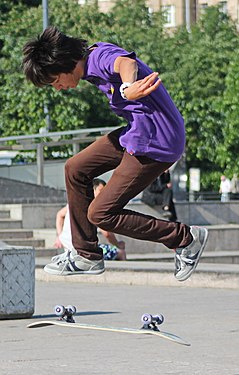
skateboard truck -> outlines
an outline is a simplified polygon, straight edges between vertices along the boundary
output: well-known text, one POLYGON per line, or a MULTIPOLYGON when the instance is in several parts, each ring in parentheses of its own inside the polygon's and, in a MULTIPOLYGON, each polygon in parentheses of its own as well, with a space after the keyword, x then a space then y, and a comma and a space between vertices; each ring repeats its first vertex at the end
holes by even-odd
POLYGON ((159 331, 158 326, 159 325, 161 325, 164 321, 164 317, 162 314, 152 315, 147 313, 142 315, 141 320, 143 324, 144 325, 140 328, 142 329, 149 330, 159 331))
POLYGON ((75 316, 76 311, 76 307, 71 305, 67 306, 66 307, 61 305, 57 305, 56 307, 55 305, 55 313, 59 318, 59 320, 63 320, 67 322, 68 323, 75 323, 75 321, 73 317, 74 314, 75 316))

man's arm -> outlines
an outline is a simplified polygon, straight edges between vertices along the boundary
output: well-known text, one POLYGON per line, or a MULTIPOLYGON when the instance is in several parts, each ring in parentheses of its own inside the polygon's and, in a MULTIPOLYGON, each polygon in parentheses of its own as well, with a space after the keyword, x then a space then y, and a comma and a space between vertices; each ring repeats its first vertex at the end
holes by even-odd
POLYGON ((122 81, 123 82, 127 82, 134 83, 137 79, 138 68, 137 63, 135 60, 127 57, 117 57, 114 63, 114 68, 115 72, 120 74, 122 81))
POLYGON ((114 67, 114 71, 120 74, 122 82, 132 83, 132 85, 124 89, 124 94, 128 100, 135 100, 139 99, 148 95, 152 92, 157 89, 161 82, 158 78, 158 73, 154 72, 142 79, 137 81, 137 75, 138 69, 136 61, 127 57, 120 57, 115 58, 114 67))
POLYGON ((67 208, 67 205, 61 209, 57 212, 56 219, 56 230, 57 236, 54 245, 54 247, 58 248, 62 248, 63 247, 59 238, 59 237, 61 233, 63 228, 64 222, 68 207, 67 208))

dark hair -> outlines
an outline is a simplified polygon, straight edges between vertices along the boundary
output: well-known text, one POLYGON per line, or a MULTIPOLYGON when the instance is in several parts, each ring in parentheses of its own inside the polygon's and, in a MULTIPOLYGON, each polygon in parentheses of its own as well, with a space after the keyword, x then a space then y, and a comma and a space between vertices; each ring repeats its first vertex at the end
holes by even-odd
POLYGON ((24 73, 27 79, 31 81, 36 86, 41 87, 49 84, 54 81, 57 75, 61 73, 71 73, 74 69, 79 60, 84 59, 88 53, 88 48, 87 41, 83 39, 75 38, 66 35, 62 33, 55 27, 52 26, 45 29, 42 34, 35 39, 27 42, 23 48, 23 62, 22 64, 24 73))
POLYGON ((93 180, 93 188, 95 188, 99 186, 100 185, 101 185, 105 186, 106 184, 106 182, 102 179, 96 178, 94 179, 93 180))

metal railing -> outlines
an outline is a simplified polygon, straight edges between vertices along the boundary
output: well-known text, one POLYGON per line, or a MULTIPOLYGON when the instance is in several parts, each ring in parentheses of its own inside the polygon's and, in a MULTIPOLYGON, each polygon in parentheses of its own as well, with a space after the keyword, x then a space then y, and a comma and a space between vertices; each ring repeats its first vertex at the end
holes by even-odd
MULTIPOLYGON (((213 191, 201 191, 199 192, 187 192, 186 195, 186 199, 193 202, 212 201, 220 201, 221 199, 221 195, 219 192, 213 191)), ((239 193, 233 194, 234 193, 230 193, 230 200, 238 200, 239 198, 239 193)))
POLYGON ((42 185, 44 184, 44 174, 43 170, 44 158, 44 147, 49 147, 62 146, 68 144, 73 145, 73 154, 76 154, 80 149, 79 145, 83 143, 91 143, 97 139, 100 135, 106 134, 117 128, 115 127, 99 127, 95 128, 91 128, 56 132, 50 132, 44 131, 40 133, 28 135, 12 136, 4 137, 0 138, 0 150, 13 150, 17 151, 30 150, 36 150, 37 168, 37 184, 42 185), (64 138, 67 137, 71 136, 71 138, 64 138), (10 143, 14 142, 14 144, 8 144, 10 143))
POLYGON ((10 141, 14 141, 18 142, 24 140, 30 140, 46 138, 59 138, 63 136, 70 135, 74 136, 77 135, 81 136, 86 136, 90 134, 95 133, 105 134, 115 129, 117 127, 99 127, 95 128, 90 128, 84 129, 74 130, 55 132, 47 132, 47 131, 39 133, 28 135, 13 136, 3 137, 0 138, 0 144, 5 143, 10 141))

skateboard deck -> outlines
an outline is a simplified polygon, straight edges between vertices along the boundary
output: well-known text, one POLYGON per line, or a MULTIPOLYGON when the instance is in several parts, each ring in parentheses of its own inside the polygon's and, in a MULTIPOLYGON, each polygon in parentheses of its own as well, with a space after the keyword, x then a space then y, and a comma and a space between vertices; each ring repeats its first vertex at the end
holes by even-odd
POLYGON ((83 329, 90 330, 94 330, 114 332, 133 334, 141 334, 154 335, 174 342, 186 346, 190 346, 190 344, 186 342, 182 339, 174 334, 158 330, 148 329, 141 328, 143 329, 126 328, 107 326, 103 326, 90 324, 76 323, 69 323, 65 321, 59 321, 40 321, 29 324, 26 328, 40 328, 50 326, 58 326, 63 327, 83 329))

